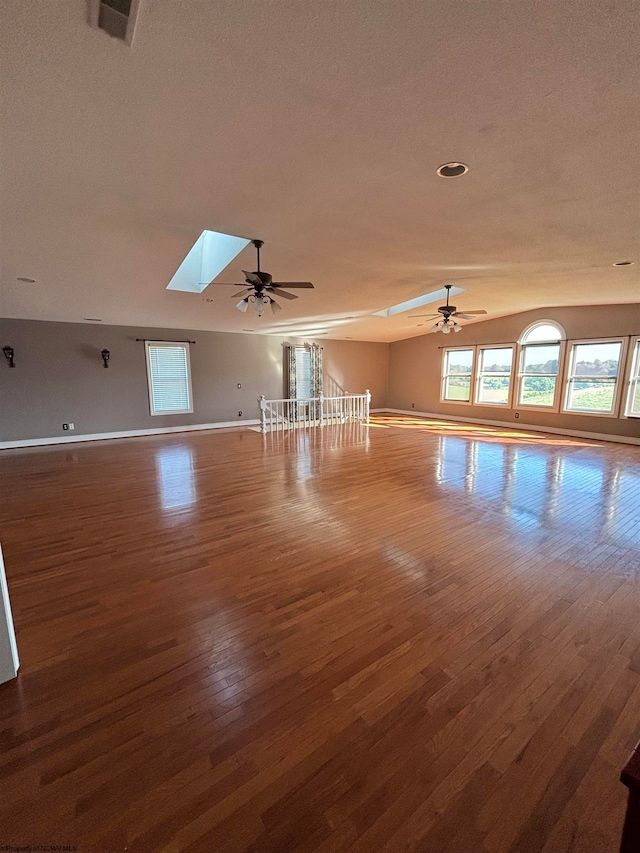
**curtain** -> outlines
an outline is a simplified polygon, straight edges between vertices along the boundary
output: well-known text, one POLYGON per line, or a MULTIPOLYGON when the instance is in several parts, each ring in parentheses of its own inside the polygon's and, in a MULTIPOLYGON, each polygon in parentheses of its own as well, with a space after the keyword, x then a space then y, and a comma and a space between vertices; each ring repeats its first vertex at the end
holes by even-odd
POLYGON ((285 366, 287 381, 287 388, 286 397, 290 399, 295 399, 297 395, 296 378, 296 349, 294 345, 288 344, 284 344, 285 352, 285 366))
POLYGON ((309 346, 310 351, 311 379, 310 383, 311 387, 311 396, 315 398, 319 397, 323 389, 323 382, 322 347, 316 344, 313 344, 309 346))

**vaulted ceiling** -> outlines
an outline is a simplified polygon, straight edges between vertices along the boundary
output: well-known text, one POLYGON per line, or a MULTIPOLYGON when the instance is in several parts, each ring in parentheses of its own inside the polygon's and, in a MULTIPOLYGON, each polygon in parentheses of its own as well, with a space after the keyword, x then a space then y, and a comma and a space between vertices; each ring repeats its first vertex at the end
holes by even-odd
MULTIPOLYGON (((131 48, 87 25, 86 0, 4 0, 0 3, 2 147, 0 307, 4 316, 82 322, 89 317, 116 324, 235 331, 326 333, 330 337, 390 341, 426 332, 408 313, 382 318, 374 312, 452 284, 465 290, 454 302, 462 309, 486 308, 489 318, 541 306, 635 302, 640 299, 640 73, 640 8, 635 0, 535 0, 432 0, 343 0, 143 0, 131 48), (204 228, 264 240, 263 267, 280 280, 312 280, 316 287, 285 303, 279 316, 253 317, 236 312, 230 289, 209 287, 202 295, 165 290, 180 263, 204 228), (444 179, 435 174, 438 165, 462 160, 470 170, 460 178, 444 179)), ((241 282, 240 268, 254 269, 251 245, 218 278, 241 282)))

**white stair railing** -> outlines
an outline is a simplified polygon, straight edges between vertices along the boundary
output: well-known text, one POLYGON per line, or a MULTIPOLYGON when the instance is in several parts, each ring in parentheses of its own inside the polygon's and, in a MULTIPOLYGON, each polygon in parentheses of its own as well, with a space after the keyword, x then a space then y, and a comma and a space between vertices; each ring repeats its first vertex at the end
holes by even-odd
POLYGON ((369 423, 369 418, 371 395, 368 388, 364 394, 327 397, 323 394, 314 398, 287 398, 267 400, 263 394, 258 400, 262 433, 282 431, 291 429, 340 424, 351 422, 369 423))

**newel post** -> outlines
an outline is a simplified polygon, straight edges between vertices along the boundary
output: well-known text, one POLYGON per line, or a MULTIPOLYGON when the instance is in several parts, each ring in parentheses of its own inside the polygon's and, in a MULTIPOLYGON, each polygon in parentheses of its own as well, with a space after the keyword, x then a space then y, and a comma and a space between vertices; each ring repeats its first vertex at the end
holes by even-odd
POLYGON ((369 424, 370 416, 370 411, 371 393, 369 389, 366 389, 365 395, 366 395, 365 418, 365 423, 369 424))
POLYGON ((260 416, 261 426, 260 430, 262 434, 266 434, 267 430, 266 421, 266 399, 264 395, 262 395, 258 400, 260 411, 260 416))
POLYGON ((319 402, 319 425, 321 428, 324 427, 324 405, 325 397, 323 391, 320 391, 319 402))

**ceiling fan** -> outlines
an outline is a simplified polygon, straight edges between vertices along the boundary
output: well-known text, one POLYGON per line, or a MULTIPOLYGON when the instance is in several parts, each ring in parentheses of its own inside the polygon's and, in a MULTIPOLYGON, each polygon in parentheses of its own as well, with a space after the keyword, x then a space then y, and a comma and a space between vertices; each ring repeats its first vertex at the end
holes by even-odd
POLYGON ((218 285, 240 287, 245 288, 232 296, 234 298, 239 296, 243 297, 236 306, 239 311, 246 312, 250 303, 253 304, 254 310, 261 317, 266 307, 270 306, 273 314, 275 314, 282 310, 281 306, 272 298, 271 294, 290 300, 298 298, 297 294, 290 294, 281 288, 287 287, 287 289, 298 288, 313 289, 314 285, 310 282, 274 282, 270 274, 260 270, 260 250, 263 245, 263 241, 255 239, 251 241, 257 251, 257 270, 252 272, 242 270, 245 277, 245 284, 218 282, 212 281, 210 285, 218 285))
POLYGON ((475 319, 476 315, 487 314, 486 310, 479 309, 463 313, 457 311, 456 306, 450 305, 449 301, 451 285, 445 285, 447 292, 447 298, 446 305, 438 307, 436 314, 428 315, 410 315, 410 318, 438 318, 438 321, 431 327, 430 331, 433 332, 441 331, 445 334, 449 334, 451 331, 458 332, 462 330, 462 326, 459 325, 454 318, 459 318, 464 320, 475 319))

